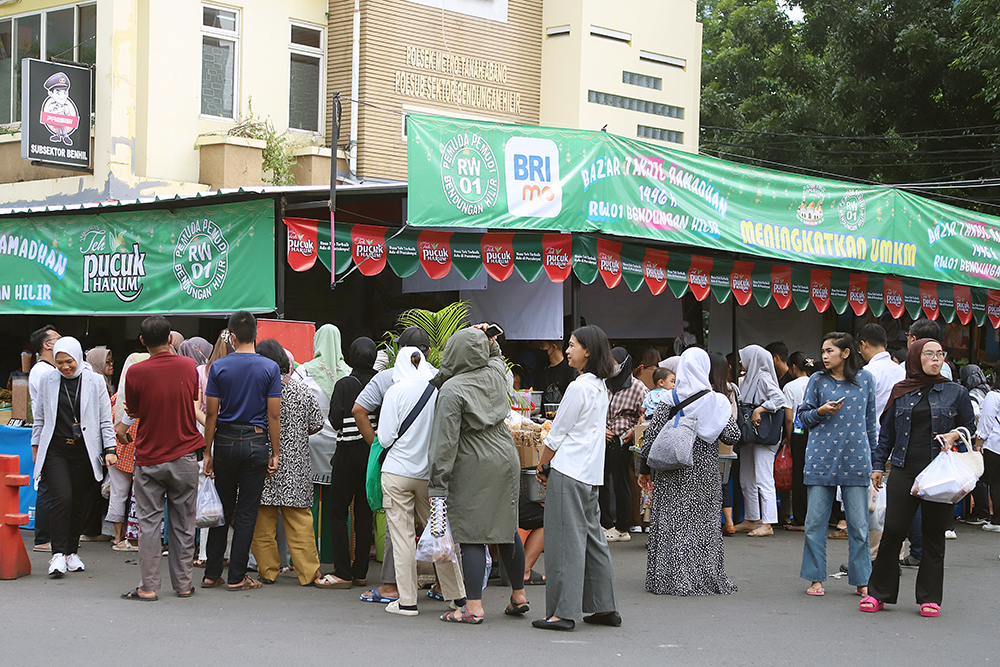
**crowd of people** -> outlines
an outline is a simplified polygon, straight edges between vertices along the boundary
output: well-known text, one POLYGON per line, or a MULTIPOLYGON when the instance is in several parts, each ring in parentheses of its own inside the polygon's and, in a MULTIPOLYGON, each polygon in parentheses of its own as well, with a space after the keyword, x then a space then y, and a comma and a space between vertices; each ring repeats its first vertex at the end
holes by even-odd
POLYGON ((190 598, 198 587, 248 592, 275 583, 282 572, 294 572, 300 585, 328 589, 362 588, 361 601, 385 605, 386 612, 407 617, 419 614, 418 530, 438 546, 454 543, 454 557, 438 559, 428 597, 451 604, 441 621, 481 625, 486 615, 482 593, 497 560, 511 591, 504 614, 522 616, 531 610, 525 585, 546 585, 545 613, 534 628, 571 631, 577 622, 621 626, 610 545, 647 533, 646 590, 659 595, 720 595, 738 591, 725 569, 724 537, 741 533, 765 539, 781 528, 805 533, 800 575, 810 596, 825 595, 828 538, 848 540, 847 577, 868 614, 898 601, 900 564, 919 567, 915 595, 922 616, 938 616, 943 599, 944 553, 957 519, 1000 533, 1000 362, 992 370, 992 385, 978 366, 951 367, 934 321, 918 320, 909 327, 905 355, 893 356, 883 327, 869 322, 853 334, 833 331, 818 341, 816 358, 779 342, 747 345, 729 357, 700 348, 689 334, 675 339, 673 356, 663 360, 657 347, 643 349, 637 362, 595 325, 579 327, 562 343, 542 341, 505 360, 502 331, 485 324, 460 329, 447 340, 438 369, 429 362, 430 338, 419 326, 402 331, 387 351, 365 336, 345 346, 337 326, 325 323, 315 333, 313 359, 300 364, 274 339, 258 341, 254 315, 241 311, 232 315, 214 343, 199 337, 186 339, 161 316, 145 318, 138 339, 145 351, 128 355, 115 387, 113 354, 104 346, 84 352, 78 340, 43 326, 30 339, 39 359, 28 376, 33 411, 32 444, 38 493, 34 549, 51 552, 49 577, 85 570, 78 544, 98 506, 115 551, 138 551, 141 581, 121 597, 139 601, 158 600, 164 547, 174 595, 190 598), (554 410, 533 475, 546 489, 544 502, 521 497, 522 470, 511 433, 516 391, 534 387, 554 410), (915 479, 941 452, 982 450, 985 475, 958 507, 911 495, 915 479), (223 509, 217 526, 197 530, 198 495, 214 485, 223 509), (312 509, 318 493, 329 533, 332 571, 323 573, 312 509), (377 512, 385 510, 379 586, 367 583, 377 512), (720 479, 720 453, 734 446, 739 458, 731 480, 720 479), (690 461, 664 467, 653 451, 684 451, 690 461), (790 462, 791 474, 776 483, 776 461, 790 462), (884 493, 884 520, 872 521, 878 493, 884 493), (544 576, 532 569, 544 549, 544 576))

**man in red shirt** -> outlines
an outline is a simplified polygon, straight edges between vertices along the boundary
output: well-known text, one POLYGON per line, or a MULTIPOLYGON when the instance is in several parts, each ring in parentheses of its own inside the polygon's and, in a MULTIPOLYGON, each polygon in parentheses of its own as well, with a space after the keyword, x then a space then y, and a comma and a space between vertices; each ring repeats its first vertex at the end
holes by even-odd
MULTIPOLYGON (((192 579, 198 473, 198 463, 195 452, 205 445, 196 425, 195 406, 198 400, 198 380, 194 361, 187 357, 175 355, 169 343, 171 330, 168 322, 162 315, 145 318, 140 327, 140 340, 151 355, 149 359, 132 367, 126 377, 125 394, 129 417, 140 419, 135 444, 134 488, 139 535, 140 586, 122 596, 127 599, 156 600, 161 578, 161 554, 160 529, 166 496, 169 514, 169 567, 172 585, 178 597, 189 597, 194 594, 192 579)), ((124 421, 117 427, 123 431, 129 426, 124 421)))

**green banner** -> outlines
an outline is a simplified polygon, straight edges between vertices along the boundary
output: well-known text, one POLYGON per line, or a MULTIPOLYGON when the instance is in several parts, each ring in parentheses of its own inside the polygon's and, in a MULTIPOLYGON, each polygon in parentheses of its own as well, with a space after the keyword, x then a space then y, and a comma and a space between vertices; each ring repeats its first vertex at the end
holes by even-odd
POLYGON ((0 308, 0 314, 115 315, 222 313, 238 310, 265 312, 275 309, 274 236, 274 208, 271 199, 230 204, 179 208, 174 211, 158 210, 129 211, 101 210, 100 214, 21 217, 0 218, 0 308))
MULTIPOLYGON (((779 260, 992 288, 1000 274, 1000 218, 960 209, 897 190, 802 176, 728 162, 599 132, 501 124, 412 115, 407 118, 409 187, 420 195, 409 200, 408 223, 420 227, 518 229, 593 232, 717 249, 779 260)), ((846 307, 839 285, 835 308, 846 307)))

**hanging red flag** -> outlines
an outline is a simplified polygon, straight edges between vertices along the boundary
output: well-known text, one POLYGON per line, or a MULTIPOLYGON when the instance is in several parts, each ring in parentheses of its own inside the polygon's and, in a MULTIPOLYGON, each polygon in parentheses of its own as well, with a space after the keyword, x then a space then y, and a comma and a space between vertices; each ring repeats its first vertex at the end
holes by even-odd
POLYGON ((504 281, 510 277, 514 268, 514 259, 513 245, 514 233, 487 233, 482 236, 481 245, 484 268, 489 276, 498 281, 504 281))
POLYGON ((287 262, 294 271, 299 272, 311 269, 316 262, 318 249, 317 232, 317 220, 294 218, 283 218, 284 223, 287 229, 287 262))
POLYGON ((830 294, 831 272, 827 270, 812 269, 810 280, 810 295, 813 303, 818 312, 822 313, 826 311, 830 305, 830 294))
POLYGON ((733 294, 739 305, 746 305, 752 297, 752 284, 751 277, 753 269, 753 262, 735 261, 730 276, 730 286, 733 294))
POLYGON ((885 304, 891 315, 895 318, 900 318, 905 310, 901 278, 897 277, 885 276, 883 289, 885 304))
POLYGON ((691 264, 688 270, 688 282, 691 290, 697 300, 702 302, 709 295, 711 287, 710 284, 710 274, 713 262, 712 258, 693 255, 691 258, 691 264))
POLYGON ((972 312, 971 291, 969 286, 965 285, 954 285, 954 303, 956 314, 962 325, 968 325, 971 321, 973 316, 972 312))
POLYGON ((779 308, 784 309, 788 307, 792 300, 791 283, 791 267, 783 265, 773 265, 771 272, 771 289, 773 297, 779 308))
POLYGON ((923 311, 930 320, 936 320, 940 314, 937 293, 937 286, 935 282, 925 281, 920 281, 919 286, 919 292, 923 311))
POLYGON ((988 291, 987 306, 987 314, 995 330, 996 329, 1000 328, 1000 291, 989 289, 988 291))
POLYGON ((597 239, 598 271, 607 287, 611 289, 617 286, 621 280, 622 276, 621 259, 621 243, 602 238, 597 239))
POLYGON ((551 281, 559 283, 563 282, 569 277, 572 267, 572 235, 568 234, 549 233, 542 236, 543 266, 545 271, 551 281))
POLYGON ((433 279, 442 279, 450 272, 452 261, 450 245, 450 238, 453 232, 429 231, 422 231, 419 235, 417 241, 418 258, 427 275, 433 279))
POLYGON ((360 273, 366 276, 374 276, 381 272, 385 267, 387 259, 387 253, 385 239, 387 228, 367 225, 355 224, 351 230, 352 259, 357 266, 360 273))
POLYGON ((864 315, 868 307, 867 300, 867 288, 868 278, 867 274, 850 273, 848 292, 848 302, 854 313, 858 316, 864 315))
POLYGON ((650 290, 653 295, 658 295, 662 293, 667 286, 666 273, 666 269, 669 259, 669 255, 667 251, 647 248, 643 262, 643 272, 645 281, 650 290))

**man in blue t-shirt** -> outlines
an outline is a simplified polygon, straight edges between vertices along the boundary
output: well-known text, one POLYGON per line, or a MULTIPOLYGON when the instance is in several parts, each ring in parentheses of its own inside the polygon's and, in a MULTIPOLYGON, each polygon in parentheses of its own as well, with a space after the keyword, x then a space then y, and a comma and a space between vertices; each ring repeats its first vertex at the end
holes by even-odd
POLYGON ((222 586, 222 571, 230 521, 233 525, 227 588, 233 591, 258 589, 261 583, 248 577, 246 572, 259 503, 265 479, 277 470, 279 457, 281 380, 278 365, 273 361, 255 353, 256 321, 251 313, 239 310, 229 318, 228 329, 236 339, 235 351, 211 364, 206 387, 206 408, 204 473, 213 477, 223 506, 225 524, 209 531, 207 550, 208 557, 202 588, 222 586))

